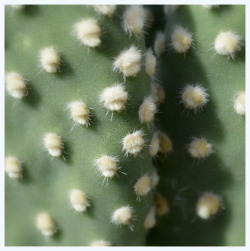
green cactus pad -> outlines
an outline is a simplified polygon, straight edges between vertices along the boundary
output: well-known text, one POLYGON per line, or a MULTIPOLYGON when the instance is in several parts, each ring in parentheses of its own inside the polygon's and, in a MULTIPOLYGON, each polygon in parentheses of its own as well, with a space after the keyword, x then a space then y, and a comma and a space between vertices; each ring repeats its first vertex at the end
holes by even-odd
POLYGON ((12 10, 10 6, 6 6, 6 72, 19 72, 27 80, 28 96, 18 101, 6 93, 5 119, 6 127, 6 156, 16 156, 21 162, 23 171, 21 180, 12 180, 6 174, 5 215, 5 245, 10 246, 83 246, 97 240, 105 240, 114 245, 144 245, 146 232, 143 225, 144 220, 150 208, 152 197, 151 193, 139 200, 134 192, 134 186, 139 177, 147 173, 151 175, 152 169, 148 146, 151 135, 151 126, 139 123, 138 110, 144 97, 150 93, 149 79, 143 67, 136 77, 127 77, 125 83, 122 74, 113 71, 113 61, 121 51, 134 45, 144 54, 144 41, 133 36, 130 38, 122 29, 120 17, 125 7, 119 7, 112 18, 99 15, 89 6, 45 6, 25 6, 23 10, 12 10), (73 25, 82 18, 95 18, 101 29, 101 45, 97 48, 89 48, 81 44, 73 34, 73 25), (98 100, 102 89, 122 82, 129 95, 125 112, 108 112, 98 100), (104 154, 118 157, 121 168, 117 177, 105 181, 98 173, 94 161, 104 154), (52 45, 61 55, 60 71, 56 73, 49 73, 43 70, 39 64, 39 50, 52 45), (67 106, 68 102, 82 100, 90 107, 91 119, 89 126, 77 125, 72 129, 74 124, 67 106), (122 149, 122 139, 128 134, 137 130, 144 131, 145 146, 138 156, 125 155, 122 149), (64 144, 63 157, 51 157, 43 145, 43 136, 50 131, 61 136, 64 144), (129 205, 134 209, 133 231, 127 226, 116 227, 110 220, 115 209, 129 205), (36 214, 47 211, 54 220, 58 230, 54 237, 46 238, 36 228, 36 214), (89 197, 90 205, 84 213, 75 212, 70 205, 69 195, 70 189, 81 189, 89 197))

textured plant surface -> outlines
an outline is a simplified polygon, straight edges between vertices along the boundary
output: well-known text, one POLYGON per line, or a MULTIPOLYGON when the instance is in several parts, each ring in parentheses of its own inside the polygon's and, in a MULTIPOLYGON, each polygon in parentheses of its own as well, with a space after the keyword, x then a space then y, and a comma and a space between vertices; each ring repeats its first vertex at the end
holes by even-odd
POLYGON ((234 109, 234 99, 239 92, 245 90, 245 63, 244 47, 245 27, 244 6, 221 6, 210 9, 198 6, 181 6, 166 17, 165 35, 167 52, 158 61, 158 72, 157 77, 163 84, 166 95, 166 101, 160 108, 160 112, 157 116, 156 126, 167 133, 173 144, 173 152, 168 154, 166 158, 156 160, 160 177, 159 190, 169 201, 170 213, 158 223, 149 236, 149 244, 154 245, 244 245, 245 241, 244 223, 245 219, 245 184, 244 139, 245 117, 236 113, 234 109), (236 52, 234 60, 226 55, 217 55, 214 46, 215 37, 222 31, 232 31, 241 37, 241 50, 236 52), (220 196, 223 200, 223 206, 219 213, 207 220, 199 218, 196 214, 196 205, 198 198, 205 192, 212 192, 220 196), (181 98, 184 88, 188 85, 194 85, 198 84, 204 88, 209 96, 208 101, 204 106, 196 111, 185 107, 181 98), (175 25, 180 25, 192 33, 193 44, 186 53, 177 53, 172 47, 171 37, 173 33, 175 25), (211 155, 202 159, 194 158, 188 153, 189 145, 192 141, 193 137, 206 139, 212 146, 213 151, 211 155))
POLYGON ((108 245, 120 246, 141 245, 172 246, 205 245, 244 245, 245 240, 244 223, 245 219, 244 202, 245 194, 244 171, 244 130, 245 120, 243 113, 242 102, 233 105, 237 96, 245 87, 244 50, 245 25, 244 6, 218 6, 211 8, 200 6, 145 6, 145 11, 136 6, 131 13, 126 6, 119 6, 113 14, 111 9, 102 8, 106 15, 97 13, 92 6, 45 6, 6 7, 6 60, 5 153, 6 157, 5 204, 5 246, 67 246, 108 245), (238 45, 233 52, 226 55, 216 55, 215 40, 220 31, 230 31, 237 35, 238 45), (102 173, 100 166, 110 157, 99 158, 104 155, 110 156, 114 167, 102 173), (204 203, 213 202, 213 212, 202 211, 203 219, 198 215, 204 203), (80 35, 78 23, 84 19, 88 22, 80 35), (195 95, 196 105, 187 101, 194 98, 193 85, 202 97, 195 95), (73 101, 81 101, 85 103, 72 112, 73 101), (132 145, 125 144, 129 141, 128 135, 136 132, 132 145), (207 144, 194 147, 197 140, 202 138, 207 144), (21 169, 12 169, 20 165, 9 156, 17 157, 21 164, 21 169), (117 57, 129 49, 123 62, 117 57), (49 140, 47 133, 54 133, 60 136, 49 140), (160 180, 156 190, 158 176, 153 169, 156 165, 160 180), (115 95, 121 97, 114 103, 110 102, 115 95), (44 214, 38 218, 39 212, 51 215, 52 221, 44 214), (124 22, 124 16, 130 17, 128 26, 124 22), (153 126, 152 121, 157 108, 158 113, 153 126), (116 85, 115 89, 102 91, 106 88, 116 85), (157 59, 157 66, 154 74, 155 55, 157 59), (203 194, 208 195, 198 203, 203 194), (151 48, 146 54, 146 47, 151 48), (20 73, 22 77, 12 73, 20 73))
MULTIPOLYGON (((6 156, 15 156, 22 162, 23 174, 21 180, 6 179, 6 245, 89 245, 92 241, 103 240, 109 241, 112 245, 144 245, 145 231, 143 224, 146 213, 149 211, 152 198, 151 194, 138 200, 133 187, 139 177, 145 174, 151 175, 152 168, 147 146, 151 136, 150 127, 139 122, 138 109, 143 100, 144 96, 150 93, 149 79, 143 67, 136 77, 127 77, 125 84, 122 74, 113 71, 113 61, 121 51, 133 45, 140 49, 142 54, 145 50, 142 39, 131 38, 122 30, 119 16, 108 17, 98 16, 90 6, 27 6, 23 11, 14 11, 7 5, 6 10, 6 72, 14 71, 19 72, 27 79, 28 95, 20 100, 16 101, 10 95, 6 95, 6 156), (97 19, 102 31, 100 48, 90 48, 81 44, 73 35, 73 25, 85 17, 92 17, 97 19), (106 114, 107 111, 99 101, 99 97, 104 88, 111 86, 118 83, 123 83, 129 95, 125 111, 106 114), (121 168, 118 176, 103 182, 104 178, 98 172, 93 162, 102 155, 110 155, 118 158, 121 168), (53 74, 42 69, 39 62, 39 50, 52 45, 61 55, 60 71, 53 74), (67 108, 68 103, 77 100, 82 100, 91 108, 90 126, 77 125, 72 129, 74 123, 67 108), (127 157, 122 149, 122 140, 128 133, 132 133, 137 130, 144 131, 145 147, 135 158, 130 153, 127 157), (36 228, 36 215, 41 212, 48 212, 55 221, 58 231, 53 238, 45 239, 36 228), (130 223, 135 228, 132 232, 128 226, 117 227, 110 222, 112 214, 116 209, 128 205, 134 209, 135 220, 130 223), (64 144, 63 157, 52 157, 43 146, 44 133, 55 133, 62 137, 64 144), (69 193, 71 189, 81 189, 89 198, 91 204, 84 213, 76 213, 71 207, 69 199, 69 193)), ((120 16, 124 8, 122 7, 117 10, 120 16)))

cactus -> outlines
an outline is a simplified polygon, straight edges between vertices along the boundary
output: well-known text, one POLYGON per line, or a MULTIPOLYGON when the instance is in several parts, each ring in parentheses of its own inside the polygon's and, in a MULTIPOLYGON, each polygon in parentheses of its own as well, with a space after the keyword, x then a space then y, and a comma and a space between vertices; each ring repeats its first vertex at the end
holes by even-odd
POLYGON ((244 115, 244 80, 244 6, 223 6, 213 9, 205 9, 200 6, 165 6, 166 18, 165 33, 158 33, 158 28, 163 26, 163 19, 157 13, 162 10, 162 6, 60 6, 16 6, 6 6, 6 99, 5 118, 6 128, 5 169, 6 173, 5 192, 5 245, 10 246, 78 246, 197 245, 244 245, 244 207, 236 207, 244 204, 244 115), (218 55, 214 55, 213 42, 220 29, 226 29, 233 32, 222 34, 222 39, 227 36, 237 43, 229 53, 221 44, 220 36, 216 47, 218 55), (154 26, 149 27, 155 16, 154 26))
POLYGON ((168 200, 170 211, 168 215, 160 220, 156 226, 149 234, 148 243, 152 245, 172 245, 176 246, 213 245, 244 245, 245 241, 244 225, 245 217, 244 197, 245 193, 244 172, 245 165, 244 158, 244 128, 245 124, 244 109, 240 104, 244 98, 245 82, 244 46, 245 26, 244 6, 221 6, 208 9, 198 5, 190 6, 180 6, 174 11, 170 13, 170 6, 165 6, 166 18, 166 25, 164 30, 166 51, 158 60, 156 77, 165 89, 165 103, 160 106, 156 119, 156 128, 167 133, 173 144, 173 152, 169 153, 166 157, 162 156, 155 160, 160 178, 158 189, 168 200), (220 207, 218 208, 217 199, 203 207, 207 203, 202 196, 211 193, 220 197, 220 207), (212 205, 216 207, 210 208, 211 212, 204 210, 212 205), (236 43, 228 45, 231 40, 236 43), (179 39, 183 35, 183 40, 179 39), (215 214, 211 213, 215 210, 215 214))
POLYGON ((124 7, 119 7, 111 17, 98 13, 90 6, 26 6, 22 9, 13 11, 12 7, 6 6, 6 126, 6 213, 6 245, 99 245, 107 243, 111 245, 144 245, 146 229, 143 224, 152 203, 151 180, 152 166, 148 152, 148 145, 151 137, 152 123, 140 123, 138 110, 145 96, 150 94, 149 78, 141 64, 145 48, 142 36, 130 35, 122 29, 119 16, 124 12, 124 7), (150 178, 148 184, 136 189, 141 184, 136 181, 145 175, 150 178), (117 57, 129 49, 128 58, 117 57), (51 237, 44 239, 43 234, 51 237), (85 28, 80 26, 86 22, 85 28), (13 173, 18 175, 13 179, 13 173), (18 166, 17 171, 12 169, 18 166))

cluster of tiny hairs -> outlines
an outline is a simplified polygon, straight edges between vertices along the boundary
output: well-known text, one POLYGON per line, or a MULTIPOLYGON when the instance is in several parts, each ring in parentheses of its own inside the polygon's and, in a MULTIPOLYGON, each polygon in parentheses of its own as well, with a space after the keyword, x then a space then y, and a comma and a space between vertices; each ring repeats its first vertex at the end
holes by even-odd
MULTIPOLYGON (((152 50, 148 49, 145 55, 145 70, 152 80, 151 85, 152 93, 145 97, 139 109, 139 119, 141 123, 152 123, 159 104, 164 103, 165 93, 160 84, 153 81, 157 62, 152 50)), ((118 71, 123 74, 124 79, 128 77, 136 77, 141 69, 141 52, 133 45, 129 48, 124 50, 118 55, 113 64, 113 70, 118 71)), ((129 6, 124 13, 122 23, 123 30, 130 35, 143 35, 144 27, 150 23, 150 14, 141 6, 129 6)), ((74 25, 74 35, 84 45, 92 48, 101 45, 101 29, 94 18, 83 19, 74 25)), ((128 99, 128 94, 123 83, 119 83, 106 88, 100 93, 99 100, 106 109, 110 111, 120 112, 124 110, 128 99)), ((195 85, 187 84, 181 92, 181 101, 185 107, 196 112, 208 102, 208 95, 205 89, 199 84, 195 85)), ((240 36, 231 31, 223 31, 215 38, 214 47, 218 55, 226 55, 234 59, 235 53, 241 49, 240 36)), ((221 197, 207 191, 198 199, 196 211, 201 218, 207 219, 218 212, 222 204, 221 197)), ((9 94, 16 99, 20 99, 28 95, 27 80, 20 74, 16 72, 8 72, 6 76, 6 88, 9 94)), ((186 53, 193 45, 194 41, 190 32, 180 25, 176 25, 171 36, 171 47, 178 53, 186 53)), ((59 52, 52 46, 40 50, 40 63, 43 69, 50 74, 58 71, 61 61, 59 52)), ((121 168, 117 157, 103 155, 98 158, 93 163, 104 178, 113 178, 121 168)), ((130 154, 134 156, 141 152, 145 144, 143 131, 139 130, 125 136, 122 141, 122 149, 126 155, 130 154)), ((88 127, 90 123, 90 111, 86 103, 79 100, 68 103, 67 107, 74 122, 88 127)), ((152 138, 149 151, 150 156, 155 157, 159 152, 166 154, 173 151, 172 142, 166 133, 156 131, 152 138)), ((193 138, 188 145, 188 152, 191 157, 198 159, 206 158, 213 152, 212 145, 204 138, 193 138)), ((146 217, 144 223, 146 229, 152 228, 156 222, 155 215, 162 216, 169 211, 168 204, 165 198, 157 194, 153 206, 146 217)), ((156 187, 159 181, 157 173, 154 169, 152 177, 146 174, 139 178, 134 186, 134 190, 137 197, 146 196, 152 188, 156 187)), ((127 225, 133 229, 134 209, 128 205, 114 210, 110 221, 116 225, 127 225)), ((63 140, 55 133, 46 133, 43 138, 44 146, 52 157, 57 157, 63 155, 63 140)), ((70 204, 76 212, 85 212, 90 205, 87 195, 79 189, 72 189, 69 194, 70 204)), ((44 212, 37 215, 37 227, 44 236, 53 236, 57 231, 54 221, 48 213, 44 212)), ((22 173, 21 163, 16 157, 6 157, 5 169, 10 178, 22 178, 22 173)), ((160 58, 166 51, 164 34, 158 31, 154 45, 154 53, 160 58)), ((234 100, 234 109, 238 114, 245 115, 245 91, 237 94, 234 100)), ((94 10, 111 18, 117 6, 112 5, 93 5, 94 10)), ((111 246, 110 242, 103 240, 92 241, 91 246, 111 246)), ((171 14, 179 6, 165 6, 164 10, 167 15, 171 14)), ((12 7, 19 10, 24 9, 17 5, 12 7)))

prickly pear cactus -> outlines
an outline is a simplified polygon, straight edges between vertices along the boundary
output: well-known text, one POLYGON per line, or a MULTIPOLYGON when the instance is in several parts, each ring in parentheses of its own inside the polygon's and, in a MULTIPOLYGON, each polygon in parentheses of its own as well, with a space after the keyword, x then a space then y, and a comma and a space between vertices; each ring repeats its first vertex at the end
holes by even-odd
MULTIPOLYGON (((117 8, 82 6, 43 6, 6 7, 6 154, 6 187, 5 191, 6 245, 28 246, 32 245, 36 246, 47 245, 51 246, 124 245, 144 245, 146 232, 144 222, 152 203, 152 169, 151 158, 148 153, 152 122, 143 120, 143 114, 139 117, 138 110, 145 97, 150 94, 149 78, 143 66, 145 49, 143 36, 126 22, 121 23, 121 17, 125 10, 124 6, 117 8)), ((145 15, 140 6, 136 11, 145 15)))
POLYGON ((6 6, 6 103, 5 118, 6 122, 5 199, 5 245, 10 246, 111 246, 149 245, 170 246, 244 245, 244 198, 245 194, 244 173, 245 77, 244 64, 245 8, 241 6, 141 6, 16 6, 6 6), (158 113, 154 122, 154 113, 158 113))
POLYGON ((245 241, 245 178, 244 132, 245 124, 244 109, 245 73, 244 39, 245 35, 245 9, 243 5, 227 6, 210 6, 192 5, 190 6, 165 6, 166 20, 164 35, 164 50, 158 58, 156 82, 162 83, 165 91, 165 103, 160 106, 156 121, 157 129, 166 132, 172 143, 173 151, 157 157, 156 162, 160 179, 158 190, 168 199, 170 211, 168 215, 161 219, 149 235, 149 245, 172 245, 176 246, 203 245, 244 245, 245 241))

